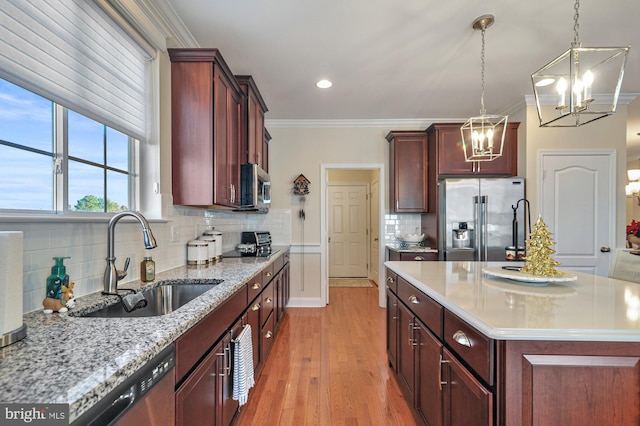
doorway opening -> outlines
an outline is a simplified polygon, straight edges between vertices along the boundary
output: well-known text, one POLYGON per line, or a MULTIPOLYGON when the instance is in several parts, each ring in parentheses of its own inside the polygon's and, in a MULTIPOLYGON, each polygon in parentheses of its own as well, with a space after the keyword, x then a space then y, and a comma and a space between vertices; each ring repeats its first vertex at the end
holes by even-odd
MULTIPOLYGON (((322 275, 322 287, 321 296, 325 304, 329 304, 329 294, 330 282, 336 284, 338 279, 352 286, 356 286, 354 280, 371 281, 380 288, 381 253, 380 240, 382 225, 380 217, 384 217, 384 207, 381 194, 384 189, 382 164, 360 164, 358 165, 322 165, 323 187, 321 191, 322 227, 323 242, 321 251, 322 275)), ((379 292, 384 299, 384 292, 379 292)))

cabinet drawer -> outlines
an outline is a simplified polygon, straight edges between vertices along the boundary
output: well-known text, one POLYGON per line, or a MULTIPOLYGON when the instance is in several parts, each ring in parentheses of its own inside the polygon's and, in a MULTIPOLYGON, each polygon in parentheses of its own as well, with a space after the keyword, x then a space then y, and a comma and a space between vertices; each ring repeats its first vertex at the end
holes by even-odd
POLYGON ((494 368, 494 341, 484 335, 449 311, 445 310, 444 315, 444 341, 461 359, 465 363, 473 369, 482 378, 491 386, 493 386, 494 368))
POLYGON ((248 298, 249 301, 253 301, 262 291, 264 287, 262 283, 263 283, 262 278, 262 273, 259 273, 251 279, 247 284, 248 298))
POLYGON ((412 253, 408 252, 400 253, 400 261, 438 261, 438 254, 429 252, 414 252, 412 253))
POLYGON ((271 281, 274 276, 274 265, 275 264, 271 263, 265 267, 262 271, 262 280, 263 286, 265 286, 271 281))
POLYGON ((273 270, 274 274, 277 274, 283 267, 285 263, 285 257, 284 255, 280 255, 274 260, 273 265, 273 270))
POLYGON ((274 339, 275 315, 271 314, 267 319, 265 323, 262 328, 260 349, 261 353, 261 359, 265 360, 272 347, 274 339))
POLYGON ((391 290, 394 294, 397 294, 398 290, 397 281, 398 281, 398 277, 396 273, 388 269, 386 269, 386 287, 391 290))
POLYGON ((261 298, 261 319, 263 325, 267 319, 274 308, 275 304, 275 286, 270 282, 262 293, 261 298))
POLYGON ((442 338, 442 327, 443 307, 401 277, 397 277, 397 289, 398 299, 402 301, 436 336, 442 338))

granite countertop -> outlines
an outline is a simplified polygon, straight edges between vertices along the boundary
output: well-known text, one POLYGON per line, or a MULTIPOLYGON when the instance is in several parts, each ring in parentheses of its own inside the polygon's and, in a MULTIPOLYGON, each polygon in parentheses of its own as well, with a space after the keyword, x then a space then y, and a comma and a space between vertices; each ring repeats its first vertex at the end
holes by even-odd
POLYGON ((508 264, 503 262, 411 262, 391 261, 384 264, 390 269, 490 338, 505 340, 551 340, 640 342, 640 284, 572 271, 577 277, 576 281, 551 283, 539 286, 533 286, 503 278, 492 277, 482 272, 483 268, 508 264))
POLYGON ((424 247, 417 245, 409 245, 398 243, 392 243, 386 245, 387 248, 393 251, 402 253, 406 252, 411 253, 438 253, 438 249, 429 247, 424 247))
POLYGON ((118 299, 114 296, 106 297, 97 292, 76 299, 76 306, 70 312, 46 315, 39 311, 24 314, 24 322, 27 327, 27 338, 0 350, 0 400, 4 403, 69 403, 69 422, 78 417, 204 317, 254 277, 267 265, 283 254, 287 247, 279 247, 280 251, 268 258, 237 258, 227 259, 205 268, 180 267, 156 274, 156 281, 146 284, 136 281, 121 286, 131 288, 146 288, 169 282, 206 282, 213 279, 223 279, 222 283, 170 314, 154 317, 126 318, 86 318, 74 316, 85 311, 93 311, 118 299))

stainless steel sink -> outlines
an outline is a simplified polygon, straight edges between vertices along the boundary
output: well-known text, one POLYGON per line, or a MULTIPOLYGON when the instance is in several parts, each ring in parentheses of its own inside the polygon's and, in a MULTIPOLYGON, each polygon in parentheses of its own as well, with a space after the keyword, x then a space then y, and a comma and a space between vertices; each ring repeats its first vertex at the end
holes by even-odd
POLYGON ((95 311, 79 315, 82 317, 104 317, 108 318, 121 317, 145 317, 166 315, 173 312, 202 294, 218 285, 220 282, 204 284, 178 284, 162 285, 142 291, 142 293, 147 301, 146 307, 136 309, 131 312, 127 312, 121 302, 118 302, 95 311))

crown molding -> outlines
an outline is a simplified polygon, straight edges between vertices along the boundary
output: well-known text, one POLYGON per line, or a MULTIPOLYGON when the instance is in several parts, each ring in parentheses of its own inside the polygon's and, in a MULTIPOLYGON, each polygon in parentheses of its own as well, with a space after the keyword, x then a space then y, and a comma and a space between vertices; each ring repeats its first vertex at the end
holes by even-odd
POLYGON ((111 4, 147 39, 157 48, 165 52, 168 47, 199 47, 198 43, 174 9, 167 0, 101 0, 111 4))
MULTIPOLYGON (((623 105, 627 105, 634 101, 640 94, 640 93, 621 93, 618 97, 618 104, 623 105)), ((594 94, 594 104, 601 104, 605 105, 613 103, 613 95, 609 94, 594 94)), ((556 105, 558 101, 557 96, 551 95, 544 95, 540 97, 540 105, 556 105)), ((525 95, 526 105, 536 105, 535 95, 525 95)))
POLYGON ((265 119, 265 126, 269 128, 391 128, 399 130, 406 129, 425 129, 435 122, 464 122, 467 118, 457 118, 430 118, 408 119, 308 119, 265 119))

